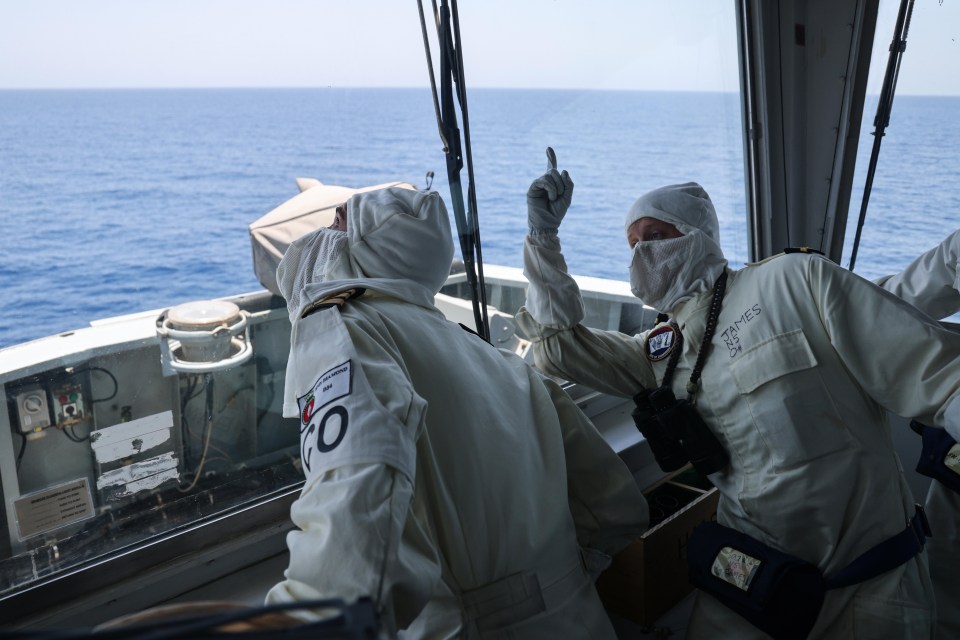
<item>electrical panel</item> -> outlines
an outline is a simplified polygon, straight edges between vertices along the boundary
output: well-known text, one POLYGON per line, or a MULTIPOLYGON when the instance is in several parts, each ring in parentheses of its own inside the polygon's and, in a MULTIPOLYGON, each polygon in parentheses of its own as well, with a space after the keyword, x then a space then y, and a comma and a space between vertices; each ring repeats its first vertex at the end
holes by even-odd
POLYGON ((55 418, 57 426, 64 426, 81 422, 86 419, 83 390, 80 384, 74 383, 66 383, 51 389, 51 394, 55 418))
POLYGON ((220 515, 245 510, 304 481, 299 460, 299 422, 281 417, 284 365, 289 346, 289 328, 282 305, 275 314, 280 322, 268 332, 257 329, 264 345, 272 345, 273 361, 265 355, 220 371, 165 375, 157 345, 140 340, 111 345, 95 356, 85 351, 51 362, 33 362, 0 378, 0 487, 4 506, 0 514, 0 590, 24 592, 24 600, 36 585, 60 574, 99 576, 102 569, 122 566, 128 553, 152 563, 157 543, 167 544, 167 537, 186 527, 209 527, 211 542, 222 536, 220 515))
POLYGON ((16 403, 20 432, 24 434, 40 434, 43 430, 51 425, 50 413, 46 390, 38 385, 20 391, 16 396, 16 403))

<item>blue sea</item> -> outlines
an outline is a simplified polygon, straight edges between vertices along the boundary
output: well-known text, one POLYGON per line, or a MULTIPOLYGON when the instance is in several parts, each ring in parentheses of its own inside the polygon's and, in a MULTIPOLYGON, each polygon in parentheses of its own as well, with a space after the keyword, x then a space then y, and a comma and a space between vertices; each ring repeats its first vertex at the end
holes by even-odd
MULTIPOLYGON (((423 89, 337 89, 313 89, 0 91, 0 348, 84 326, 92 320, 261 289, 252 267, 248 225, 296 193, 295 177, 312 177, 329 184, 361 186, 399 179, 425 187, 428 171, 450 207, 444 157, 430 91, 423 89)), ((623 280, 629 256, 622 232, 622 215, 638 195, 662 184, 697 180, 710 192, 720 215, 723 247, 733 266, 747 260, 745 205, 739 97, 735 94, 475 89, 468 93, 468 111, 484 263, 519 266, 526 224, 525 191, 546 166, 544 148, 551 145, 575 182, 574 203, 560 231, 571 272, 623 280)), ((898 96, 883 144, 856 270, 869 278, 898 270, 960 224, 960 192, 953 182, 960 173, 960 98, 898 96)), ((872 136, 861 144, 845 261, 849 253, 872 136)), ((865 130, 871 131, 876 99, 868 100, 865 130)))

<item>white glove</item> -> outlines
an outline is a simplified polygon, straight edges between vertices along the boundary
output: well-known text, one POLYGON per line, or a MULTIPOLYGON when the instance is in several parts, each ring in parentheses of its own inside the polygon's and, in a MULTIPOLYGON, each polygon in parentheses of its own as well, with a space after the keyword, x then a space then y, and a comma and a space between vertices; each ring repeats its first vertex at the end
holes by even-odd
POLYGON ((574 184, 567 171, 559 172, 556 167, 556 157, 552 148, 547 147, 548 166, 547 173, 533 181, 527 193, 528 225, 531 233, 556 233, 565 214, 571 203, 574 184))

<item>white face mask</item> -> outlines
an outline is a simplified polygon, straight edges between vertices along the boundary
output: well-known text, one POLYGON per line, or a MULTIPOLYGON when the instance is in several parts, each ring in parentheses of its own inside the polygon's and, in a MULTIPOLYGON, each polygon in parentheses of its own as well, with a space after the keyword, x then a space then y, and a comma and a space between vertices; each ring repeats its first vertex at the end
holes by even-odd
POLYGON ((299 239, 290 245, 278 267, 277 280, 280 290, 287 301, 288 310, 292 321, 299 311, 303 291, 306 286, 331 278, 331 271, 338 264, 341 254, 348 249, 347 232, 325 228, 321 228, 299 239))
POLYGON ((702 233, 696 230, 687 235, 665 240, 641 241, 634 246, 632 260, 629 268, 630 274, 631 290, 641 301, 659 311, 670 311, 679 300, 691 297, 700 288, 701 278, 695 278, 704 251, 702 233))
POLYGON ((312 282, 320 282, 327 278, 347 243, 347 232, 333 229, 327 229, 318 239, 315 250, 315 258, 312 282))

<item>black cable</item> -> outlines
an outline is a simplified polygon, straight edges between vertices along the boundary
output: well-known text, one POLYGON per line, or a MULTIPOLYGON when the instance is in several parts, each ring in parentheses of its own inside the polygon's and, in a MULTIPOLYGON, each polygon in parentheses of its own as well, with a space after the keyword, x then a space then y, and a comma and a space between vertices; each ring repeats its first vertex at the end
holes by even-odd
POLYGON ((180 391, 180 429, 181 441, 183 448, 184 462, 186 465, 189 445, 189 431, 188 420, 186 412, 186 407, 189 397, 192 392, 192 386, 193 376, 190 376, 187 380, 186 388, 180 391))
POLYGON ((214 416, 214 379, 212 373, 203 373, 204 383, 201 390, 206 392, 205 403, 205 426, 200 440, 202 448, 200 456, 200 460, 194 472, 194 477, 190 484, 186 488, 178 487, 181 492, 188 492, 192 490, 200 480, 204 466, 207 460, 207 456, 209 448, 209 442, 212 435, 214 416))
POLYGON ((95 366, 89 366, 72 371, 72 374, 77 374, 90 371, 99 371, 105 373, 112 380, 114 387, 112 394, 108 397, 96 399, 91 399, 90 404, 93 404, 107 401, 112 399, 117 395, 118 389, 118 382, 115 376, 108 370, 104 368, 95 366))
POLYGON ((260 379, 266 375, 270 376, 270 381, 267 387, 269 393, 269 397, 262 410, 257 415, 256 427, 259 428, 261 422, 268 412, 275 398, 275 390, 273 376, 273 371, 270 366, 269 359, 264 356, 259 356, 256 360, 257 378, 260 379), (261 375, 261 370, 265 370, 265 374, 261 375))
POLYGON ((73 429, 73 425, 65 425, 61 431, 72 441, 78 443, 82 443, 89 440, 90 438, 89 434, 83 437, 77 436, 73 429))
POLYGON ((203 388, 197 389, 200 379, 200 374, 190 374, 185 388, 181 395, 180 413, 181 433, 181 439, 184 450, 184 464, 188 463, 189 454, 192 448, 191 441, 191 433, 186 408, 189 402, 203 391, 203 388))
MULTIPOLYGON (((191 380, 188 384, 188 393, 185 402, 187 402, 199 396, 203 391, 205 387, 197 388, 201 379, 201 374, 193 374, 191 380)), ((206 377, 204 374, 204 384, 206 384, 206 377)))
POLYGON ((25 452, 27 441, 26 435, 20 432, 19 434, 22 440, 20 450, 17 457, 16 464, 16 468, 18 472, 25 452))
POLYGON ((99 399, 91 399, 91 404, 108 401, 116 397, 118 390, 118 383, 116 378, 109 370, 99 367, 90 367, 90 371, 101 371, 110 377, 113 383, 114 387, 112 394, 107 397, 99 399))
POLYGON ((238 388, 224 401, 220 411, 226 410, 229 405, 234 401, 241 392, 246 391, 254 391, 256 387, 252 384, 248 384, 242 386, 238 388))

